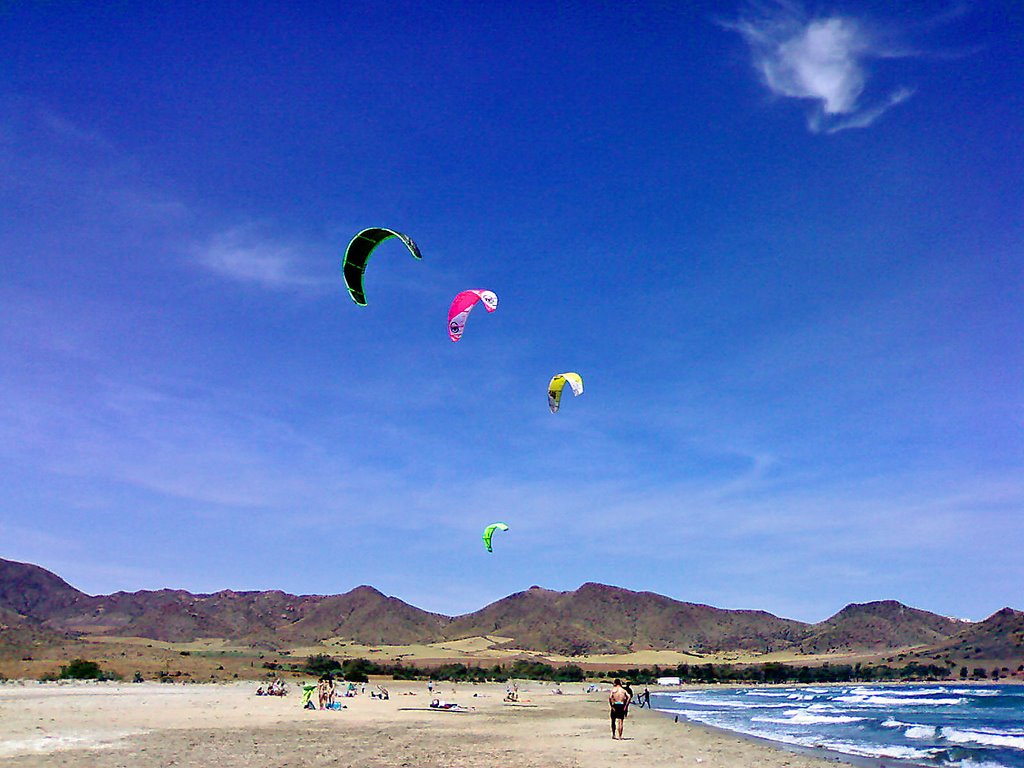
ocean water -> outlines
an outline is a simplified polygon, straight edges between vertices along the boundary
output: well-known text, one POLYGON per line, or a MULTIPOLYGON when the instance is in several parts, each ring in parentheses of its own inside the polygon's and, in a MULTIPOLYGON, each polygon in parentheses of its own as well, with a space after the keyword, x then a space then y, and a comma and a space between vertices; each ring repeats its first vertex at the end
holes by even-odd
POLYGON ((862 685, 695 689, 651 694, 652 708, 684 719, 787 744, 828 750, 860 758, 879 758, 919 765, 964 768, 1024 768, 1024 686, 1002 685, 977 686, 937 685, 862 685))

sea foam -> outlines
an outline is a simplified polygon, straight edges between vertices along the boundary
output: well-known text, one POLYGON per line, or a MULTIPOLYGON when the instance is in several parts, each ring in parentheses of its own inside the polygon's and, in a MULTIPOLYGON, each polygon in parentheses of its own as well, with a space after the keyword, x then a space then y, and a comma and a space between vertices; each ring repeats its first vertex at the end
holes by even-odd
POLYGON ((956 728, 952 727, 941 727, 941 736, 949 741, 960 744, 977 744, 987 746, 1005 747, 1017 750, 1024 750, 1024 735, 995 731, 986 731, 956 728))
POLYGON ((784 718, 762 717, 753 716, 752 721, 782 724, 807 725, 816 725, 830 723, 847 723, 858 722, 866 720, 867 718, 852 716, 836 716, 820 715, 803 712, 798 712, 784 718))
POLYGON ((820 693, 796 686, 766 690, 715 688, 660 695, 662 704, 672 701, 681 718, 787 744, 831 750, 853 756, 887 760, 903 760, 946 768, 1024 768, 1024 688, 1010 686, 962 687, 936 685, 898 686, 860 684, 817 689, 820 693))
POLYGON ((952 706, 963 704, 965 699, 961 697, 955 698, 916 698, 903 694, 905 697, 885 695, 865 695, 858 694, 837 697, 836 701, 867 706, 952 706))

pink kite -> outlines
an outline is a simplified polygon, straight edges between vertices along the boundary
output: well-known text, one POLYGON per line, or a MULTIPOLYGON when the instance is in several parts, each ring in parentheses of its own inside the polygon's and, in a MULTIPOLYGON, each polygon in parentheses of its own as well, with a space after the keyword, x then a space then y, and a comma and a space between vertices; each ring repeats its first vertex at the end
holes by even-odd
POLYGON ((497 295, 488 290, 473 289, 460 292, 452 302, 448 315, 448 333, 453 342, 458 342, 464 331, 469 313, 478 302, 482 302, 489 314, 497 309, 498 301, 497 295))

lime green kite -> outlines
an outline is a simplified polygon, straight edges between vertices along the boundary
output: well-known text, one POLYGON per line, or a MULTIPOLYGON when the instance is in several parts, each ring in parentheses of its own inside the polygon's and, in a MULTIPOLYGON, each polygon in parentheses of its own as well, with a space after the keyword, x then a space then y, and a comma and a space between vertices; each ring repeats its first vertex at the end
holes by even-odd
POLYGON ((509 530, 509 526, 502 522, 498 522, 490 525, 485 528, 483 535, 483 541, 488 552, 493 552, 492 545, 492 536, 496 530, 507 531, 509 530))

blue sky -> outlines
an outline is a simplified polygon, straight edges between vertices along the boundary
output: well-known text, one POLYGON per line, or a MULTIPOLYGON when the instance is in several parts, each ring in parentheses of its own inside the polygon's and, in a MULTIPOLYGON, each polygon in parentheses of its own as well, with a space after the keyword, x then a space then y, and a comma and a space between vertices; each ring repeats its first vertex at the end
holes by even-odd
POLYGON ((939 613, 977 619, 1020 599, 1024 542, 1024 59, 1019 54, 1024 19, 1014 3, 845 3, 816 7, 787 3, 518 4, 515 13, 482 4, 353 3, 4 4, 0 18, 0 556, 42 564, 90 593, 165 587, 339 593, 365 582, 425 609, 460 614, 533 584, 565 590, 593 580, 705 603, 819 621, 853 601, 892 598, 939 613), (400 228, 421 245, 422 263, 391 241, 375 254, 366 275, 367 308, 353 305, 340 278, 340 256, 353 233, 369 225, 400 228), (495 290, 499 311, 474 314, 457 346, 446 338, 446 307, 466 287, 495 290), (553 416, 545 403, 549 376, 579 370, 587 391, 553 416), (496 519, 511 525, 486 555, 479 533, 496 519))

